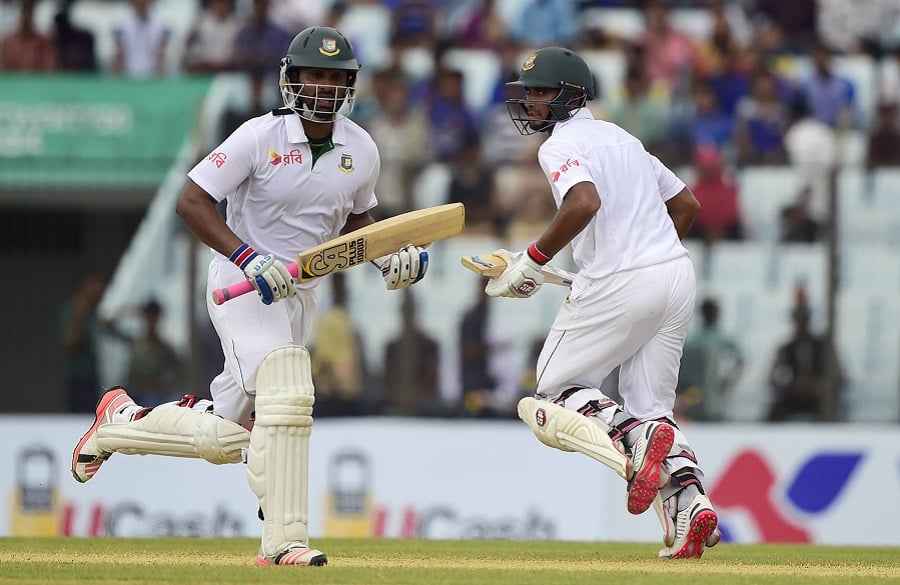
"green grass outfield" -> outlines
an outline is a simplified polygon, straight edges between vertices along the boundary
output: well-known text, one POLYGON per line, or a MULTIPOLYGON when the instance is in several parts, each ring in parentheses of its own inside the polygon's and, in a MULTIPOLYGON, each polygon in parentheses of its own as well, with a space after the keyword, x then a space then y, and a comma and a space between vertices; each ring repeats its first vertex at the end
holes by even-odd
POLYGON ((0 543, 0 584, 31 585, 125 584, 130 585, 307 584, 347 584, 448 585, 477 584, 504 585, 551 584, 689 585, 900 583, 900 549, 891 547, 838 547, 779 545, 721 545, 705 553, 704 559, 675 561, 655 559, 658 547, 652 544, 512 541, 452 541, 360 539, 316 539, 313 544, 328 554, 330 561, 327 567, 253 567, 257 539, 1 538, 0 543))

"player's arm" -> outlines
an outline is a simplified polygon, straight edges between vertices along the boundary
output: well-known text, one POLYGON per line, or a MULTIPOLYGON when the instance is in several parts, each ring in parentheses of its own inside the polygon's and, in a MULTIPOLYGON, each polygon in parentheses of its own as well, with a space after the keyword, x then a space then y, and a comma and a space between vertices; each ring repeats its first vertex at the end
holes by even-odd
POLYGON ((489 279, 484 291, 490 296, 525 298, 534 295, 544 282, 542 266, 561 250, 592 221, 601 205, 601 199, 594 184, 590 181, 579 181, 570 187, 566 193, 558 210, 550 224, 539 238, 524 251, 511 258, 507 268, 500 276, 489 279))
POLYGON ((538 249, 548 257, 553 257, 559 252, 590 223, 600 208, 601 200, 594 184, 588 181, 583 181, 572 186, 564 197, 559 209, 548 227, 535 243, 538 249))
POLYGON ((367 210, 366 212, 359 214, 350 214, 347 219, 343 228, 341 229, 340 234, 343 235, 357 230, 370 225, 376 221, 374 219, 367 210))
POLYGON ((685 187, 676 195, 666 201, 667 211, 673 222, 680 239, 684 239, 689 232, 699 212, 701 207, 699 202, 689 188, 685 187))
POLYGON ((264 304, 271 304, 296 293, 295 280, 283 263, 271 254, 259 254, 230 229, 216 207, 215 199, 192 180, 188 179, 176 205, 176 211, 193 233, 204 243, 228 258, 243 271, 247 279, 253 284, 264 304))
MULTIPOLYGON (((395 252, 372 260, 371 263, 381 272, 388 290, 393 290, 409 286, 423 279, 427 270, 429 259, 429 254, 424 248, 410 244, 395 252)), ((340 234, 347 234, 372 224, 375 220, 368 211, 361 214, 350 214, 340 234)))
POLYGON ((191 231, 205 244, 216 250, 225 257, 229 257, 243 242, 228 226, 216 207, 215 199, 189 178, 176 204, 176 213, 180 216, 191 231))

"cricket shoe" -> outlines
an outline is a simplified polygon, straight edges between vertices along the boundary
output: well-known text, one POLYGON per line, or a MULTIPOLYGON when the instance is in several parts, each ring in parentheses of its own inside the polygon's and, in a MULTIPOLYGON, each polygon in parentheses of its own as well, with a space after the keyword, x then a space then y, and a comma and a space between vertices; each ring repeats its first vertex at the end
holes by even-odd
POLYGON ((266 557, 261 547, 255 563, 256 566, 274 566, 278 565, 311 566, 323 566, 327 564, 327 556, 320 551, 297 544, 287 546, 282 552, 272 557, 266 557))
MULTIPOLYGON (((675 541, 676 526, 675 521, 677 517, 677 496, 674 496, 662 503, 661 497, 654 498, 653 507, 657 514, 663 530, 663 543, 665 547, 672 547, 675 541)), ((706 540, 704 545, 708 548, 712 548, 721 541, 722 535, 718 527, 712 533, 706 540)))
POLYGON ((641 434, 633 445, 631 458, 633 465, 634 473, 628 484, 627 510, 634 515, 642 514, 651 506, 660 489, 668 483, 669 475, 662 467, 662 463, 668 455, 674 443, 675 435, 673 427, 669 424, 653 421, 644 422, 641 434))
POLYGON ((675 517, 675 536, 673 544, 659 551, 659 558, 701 558, 705 546, 710 547, 715 546, 721 538, 721 534, 718 529, 718 518, 707 496, 698 493, 687 508, 677 513, 675 517))
POLYGON ((114 421, 115 413, 124 407, 135 405, 134 401, 129 397, 124 388, 117 386, 107 391, 99 400, 95 412, 95 419, 93 425, 81 439, 74 450, 73 454, 71 471, 76 481, 83 483, 91 479, 97 472, 102 464, 113 454, 100 449, 96 435, 100 426, 114 421))

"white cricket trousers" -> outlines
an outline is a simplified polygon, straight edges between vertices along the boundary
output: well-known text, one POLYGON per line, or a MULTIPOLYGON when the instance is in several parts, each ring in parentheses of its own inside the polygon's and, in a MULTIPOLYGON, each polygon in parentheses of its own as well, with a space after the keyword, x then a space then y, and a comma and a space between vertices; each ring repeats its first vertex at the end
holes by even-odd
POLYGON ((289 344, 306 345, 315 318, 316 296, 315 289, 298 289, 296 296, 268 305, 264 305, 255 291, 216 306, 211 299, 211 291, 239 282, 245 278, 243 272, 230 262, 217 256, 210 262, 207 283, 207 308, 213 325, 220 339, 225 359, 224 370, 209 384, 215 414, 244 426, 249 426, 256 390, 256 375, 259 364, 270 351, 289 344))
POLYGON ((696 282, 692 260, 685 256, 654 266, 618 273, 599 279, 576 278, 569 297, 560 309, 545 341, 537 363, 537 394, 549 399, 570 387, 598 388, 615 367, 621 364, 618 389, 626 412, 641 420, 673 416, 680 359, 694 310, 696 282))

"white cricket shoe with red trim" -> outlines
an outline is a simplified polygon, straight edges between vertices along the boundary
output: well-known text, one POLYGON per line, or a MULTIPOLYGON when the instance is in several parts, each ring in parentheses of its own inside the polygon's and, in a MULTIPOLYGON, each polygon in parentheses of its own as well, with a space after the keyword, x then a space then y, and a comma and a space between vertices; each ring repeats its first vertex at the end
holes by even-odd
POLYGON ((295 566, 323 566, 327 564, 327 556, 320 551, 298 544, 294 544, 287 547, 280 553, 274 557, 266 557, 261 548, 255 563, 256 566, 294 565, 295 566))
POLYGON ((659 553, 660 558, 701 558, 705 547, 711 547, 718 543, 721 538, 721 534, 718 530, 718 517, 707 496, 698 493, 687 508, 677 513, 675 520, 675 537, 672 545, 663 549, 659 553))
POLYGON ((632 449, 631 459, 633 464, 634 474, 628 483, 628 489, 627 508, 630 513, 636 515, 644 512, 651 506, 661 487, 665 486, 669 480, 669 475, 662 467, 662 463, 668 455, 674 443, 675 437, 674 428, 669 424, 653 421, 647 421, 643 425, 641 434, 636 441, 632 449))
POLYGON ((96 436, 97 430, 101 425, 113 422, 113 418, 116 412, 127 406, 135 404, 122 387, 114 387, 106 392, 99 400, 95 412, 95 419, 93 425, 81 439, 74 450, 71 469, 73 477, 79 482, 84 483, 91 479, 112 453, 100 450, 96 436))

